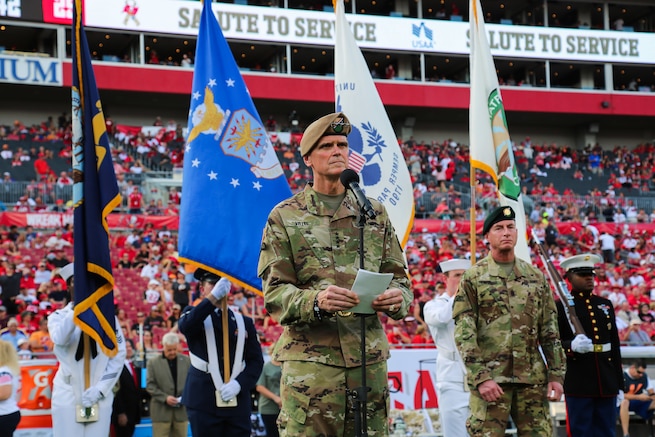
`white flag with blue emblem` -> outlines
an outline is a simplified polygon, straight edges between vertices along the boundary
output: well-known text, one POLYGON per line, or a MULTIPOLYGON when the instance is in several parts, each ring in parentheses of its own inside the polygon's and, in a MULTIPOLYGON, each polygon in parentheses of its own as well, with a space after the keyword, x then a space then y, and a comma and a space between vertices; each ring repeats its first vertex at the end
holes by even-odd
POLYGON ((486 33, 483 15, 479 0, 471 0, 470 29, 471 50, 470 55, 471 82, 470 97, 470 124, 469 128, 471 165, 489 174, 496 182, 500 204, 510 206, 514 209, 519 236, 515 250, 516 255, 527 262, 531 262, 529 249, 527 243, 527 229, 519 179, 515 162, 497 76, 486 33))
POLYGON ((348 137, 350 151, 349 167, 360 174, 361 184, 367 196, 379 200, 387 210, 401 244, 404 248, 413 225, 414 211, 413 191, 410 175, 395 133, 373 81, 368 67, 346 19, 343 0, 336 0, 335 80, 335 89, 336 111, 343 111, 351 122, 352 130, 348 137))

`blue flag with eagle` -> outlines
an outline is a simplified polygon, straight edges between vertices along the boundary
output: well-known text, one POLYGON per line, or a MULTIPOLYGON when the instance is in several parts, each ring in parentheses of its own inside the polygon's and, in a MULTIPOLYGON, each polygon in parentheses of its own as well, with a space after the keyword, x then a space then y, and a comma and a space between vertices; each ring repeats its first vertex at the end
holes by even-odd
POLYGON ((104 117, 92 67, 89 50, 82 22, 81 0, 75 0, 73 8, 72 58, 73 169, 74 185, 73 190, 74 212, 74 322, 99 345, 106 355, 113 357, 118 350, 115 322, 113 290, 114 286, 109 248, 109 230, 106 218, 121 201, 112 161, 104 117))
POLYGON ((345 15, 343 0, 336 0, 335 73, 336 111, 343 111, 351 122, 352 130, 348 136, 349 148, 349 167, 359 173, 361 178, 361 185, 367 196, 377 199, 385 206, 402 247, 406 245, 413 225, 414 213, 414 204, 413 189, 410 174, 396 136, 381 99, 378 93, 363 55, 356 42, 345 15))
POLYGON ((223 276, 251 290, 261 293, 261 281, 256 274, 262 232, 269 213, 276 204, 291 196, 291 191, 271 142, 252 101, 231 51, 212 10, 211 2, 205 0, 200 21, 188 125, 183 174, 183 192, 181 205, 178 249, 181 260, 223 276))

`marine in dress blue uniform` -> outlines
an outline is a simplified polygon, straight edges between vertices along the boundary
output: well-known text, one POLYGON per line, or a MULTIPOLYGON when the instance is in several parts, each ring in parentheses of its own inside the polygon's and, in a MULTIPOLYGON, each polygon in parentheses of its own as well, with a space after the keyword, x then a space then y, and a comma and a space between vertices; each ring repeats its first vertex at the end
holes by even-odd
MULTIPOLYGON (((217 407, 217 392, 221 392, 221 387, 215 387, 212 377, 208 369, 208 353, 207 336, 204 323, 207 317, 211 317, 219 363, 220 375, 225 375, 223 352, 222 313, 219 300, 211 292, 220 277, 202 269, 198 269, 194 276, 201 281, 205 298, 194 307, 185 308, 178 322, 180 332, 186 336, 192 364, 188 374, 184 391, 182 395, 182 403, 186 406, 193 437, 214 437, 218 436, 251 437, 251 392, 255 387, 263 366, 263 356, 254 323, 251 318, 243 316, 244 327, 246 331, 243 352, 243 368, 235 379, 240 389, 236 395, 237 405, 233 407, 217 407)), ((232 367, 236 356, 238 331, 237 324, 237 315, 230 309, 228 319, 230 362, 232 367)))
POLYGON ((617 417, 616 398, 623 385, 619 336, 616 326, 614 309, 611 301, 593 294, 594 282, 594 265, 602 262, 602 258, 595 254, 581 254, 563 260, 560 265, 566 272, 566 276, 571 284, 576 313, 584 330, 586 335, 575 335, 566 317, 562 303, 557 301, 560 336, 567 359, 567 368, 564 384, 567 414, 567 436, 582 437, 614 437, 617 417))

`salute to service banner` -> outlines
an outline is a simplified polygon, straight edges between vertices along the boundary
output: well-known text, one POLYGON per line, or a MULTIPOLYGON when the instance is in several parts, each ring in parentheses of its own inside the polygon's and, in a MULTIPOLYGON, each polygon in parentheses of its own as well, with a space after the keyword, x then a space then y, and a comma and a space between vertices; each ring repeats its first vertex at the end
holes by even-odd
MULTIPOLYGON (((642 32, 627 32, 545 27, 488 24, 488 39, 493 56, 595 62, 616 62, 642 64, 655 64, 655 34, 642 32)), ((212 9, 218 20, 226 39, 332 46, 335 38, 335 15, 329 12, 237 5, 225 3, 212 3, 212 9)), ((388 17, 351 13, 348 18, 356 41, 361 48, 414 52, 459 54, 469 55, 469 23, 443 20, 388 17)), ((166 34, 197 35, 203 3, 180 0, 105 0, 86 3, 86 25, 104 29, 111 28, 126 31, 146 31, 166 34)))

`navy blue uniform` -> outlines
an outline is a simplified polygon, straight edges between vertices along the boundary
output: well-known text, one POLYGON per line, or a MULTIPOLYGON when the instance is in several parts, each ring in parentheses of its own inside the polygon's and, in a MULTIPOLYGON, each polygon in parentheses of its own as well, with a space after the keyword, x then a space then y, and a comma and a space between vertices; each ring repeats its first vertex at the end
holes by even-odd
MULTIPOLYGON (((254 323, 251 318, 244 316, 246 334, 243 358, 246 364, 245 368, 236 378, 241 387, 236 407, 216 407, 215 389, 210 373, 198 369, 192 366, 188 374, 182 398, 182 402, 187 409, 193 437, 215 437, 219 435, 240 436, 249 437, 251 426, 250 418, 251 412, 251 392, 255 387, 263 366, 263 356, 254 323)), ((189 351, 206 362, 208 357, 204 320, 207 316, 211 316, 216 338, 219 366, 222 376, 224 375, 223 342, 221 311, 206 297, 195 307, 185 308, 178 322, 180 332, 186 336, 189 351)), ((236 348, 237 324, 231 312, 228 321, 230 361, 232 367, 236 348)))
POLYGON ((582 354, 571 351, 571 343, 575 336, 568 322, 561 302, 557 302, 560 336, 567 359, 567 369, 563 386, 567 404, 568 430, 571 435, 578 437, 591 437, 614 436, 616 421, 616 398, 618 391, 623 389, 623 373, 621 365, 620 342, 616 326, 614 309, 611 301, 593 294, 573 290, 575 310, 587 336, 592 340, 596 351, 582 354))

